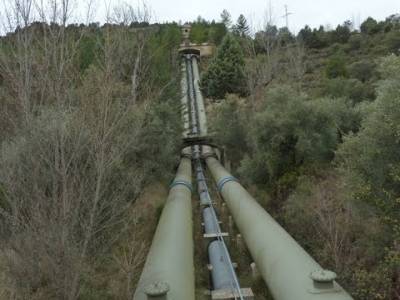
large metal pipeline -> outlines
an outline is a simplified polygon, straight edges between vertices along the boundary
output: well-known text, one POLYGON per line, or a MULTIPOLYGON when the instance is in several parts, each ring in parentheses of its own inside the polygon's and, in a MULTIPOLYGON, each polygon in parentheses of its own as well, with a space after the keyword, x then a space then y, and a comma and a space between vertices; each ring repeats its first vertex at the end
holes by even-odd
MULTIPOLYGON (((202 166, 200 159, 200 145, 195 145, 193 148, 193 156, 196 163, 196 172, 197 190, 199 194, 201 204, 204 205, 203 212, 203 220, 206 234, 214 234, 215 238, 208 246, 209 261, 212 267, 211 272, 211 277, 214 291, 229 291, 238 296, 237 299, 243 299, 242 291, 229 254, 220 230, 219 222, 210 197, 202 166)), ((207 134, 206 118, 204 104, 204 100, 201 94, 199 86, 199 73, 196 56, 186 56, 186 60, 188 84, 188 94, 192 115, 192 121, 193 127, 191 133, 198 136, 203 136, 207 134)))
POLYGON ((190 149, 185 149, 175 178, 171 186, 170 191, 160 218, 146 262, 133 299, 140 300, 154 299, 150 297, 167 291, 167 299, 182 300, 195 300, 194 273, 193 250, 192 223, 191 184, 191 166, 190 149))
POLYGON ((214 215, 210 206, 204 208, 202 213, 203 215, 204 229, 205 233, 210 234, 217 234, 218 232, 218 228, 216 223, 214 220, 214 215))
MULTIPOLYGON (((229 291, 233 294, 237 294, 240 300, 244 299, 242 293, 239 282, 232 263, 229 252, 224 241, 219 224, 218 218, 211 201, 205 205, 202 212, 203 218, 204 230, 206 234, 211 234, 215 235, 214 239, 208 246, 208 251, 209 261, 212 267, 211 272, 211 277, 213 285, 213 290, 220 291, 220 290, 229 291)), ((196 159, 197 166, 196 167, 198 187, 198 191, 201 199, 202 195, 206 194, 208 199, 210 199, 208 190, 200 160, 199 151, 199 146, 194 146, 194 156, 196 159)))
MULTIPOLYGON (((188 92, 187 94, 188 87, 187 78, 186 76, 182 76, 181 83, 182 94, 181 103, 181 112, 183 123, 183 138, 187 138, 190 134, 190 122, 189 107, 188 92)), ((186 63, 182 63, 182 73, 185 74, 186 67, 186 63)))
POLYGON ((203 146, 203 156, 210 171, 227 205, 257 267, 275 300, 352 300, 351 296, 335 281, 335 273, 322 269, 320 265, 271 217, 220 163, 214 156, 212 149, 207 146, 203 146))
POLYGON ((190 112, 191 128, 191 134, 194 135, 199 135, 200 133, 200 127, 198 118, 197 107, 196 101, 194 100, 196 96, 196 91, 194 85, 194 80, 193 67, 192 60, 190 55, 186 55, 185 64, 186 62, 187 93, 186 91, 189 101, 190 112))
MULTIPOLYGON (((234 294, 235 290, 234 286, 235 284, 235 280, 234 275, 227 264, 225 257, 224 250, 224 246, 222 241, 218 240, 214 240, 209 244, 208 249, 209 257, 209 261, 212 267, 211 272, 211 277, 214 290, 232 290, 234 294)), ((240 290, 240 286, 238 289, 240 290)))
POLYGON ((201 136, 206 136, 207 134, 207 123, 205 109, 204 101, 200 88, 200 78, 197 58, 196 56, 192 56, 191 60, 192 64, 193 80, 195 95, 197 100, 196 103, 197 114, 199 127, 201 136))
MULTIPOLYGON (((235 292, 234 284, 235 286, 235 276, 229 266, 230 262, 226 260, 226 255, 230 255, 225 252, 224 240, 219 239, 214 239, 208 246, 209 262, 212 267, 211 272, 211 277, 213 285, 213 290, 232 290, 235 292)), ((212 206, 208 206, 203 209, 203 213, 204 231, 207 234, 218 234, 220 229, 219 230, 218 221, 215 217, 215 213, 212 206)))

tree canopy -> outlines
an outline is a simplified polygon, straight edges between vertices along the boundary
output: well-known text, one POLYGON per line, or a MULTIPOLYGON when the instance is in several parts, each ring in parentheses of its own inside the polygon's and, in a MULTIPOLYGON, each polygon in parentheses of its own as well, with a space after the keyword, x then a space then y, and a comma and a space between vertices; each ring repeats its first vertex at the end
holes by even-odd
POLYGON ((248 36, 250 33, 250 27, 248 24, 247 20, 243 14, 241 14, 238 18, 238 19, 235 25, 234 26, 234 33, 239 36, 243 38, 248 36))
POLYGON ((228 93, 236 93, 242 95, 246 95, 246 83, 244 71, 244 56, 237 40, 232 34, 227 34, 219 47, 216 55, 210 64, 207 70, 202 77, 201 84, 203 91, 207 97, 215 98, 223 98, 228 93))

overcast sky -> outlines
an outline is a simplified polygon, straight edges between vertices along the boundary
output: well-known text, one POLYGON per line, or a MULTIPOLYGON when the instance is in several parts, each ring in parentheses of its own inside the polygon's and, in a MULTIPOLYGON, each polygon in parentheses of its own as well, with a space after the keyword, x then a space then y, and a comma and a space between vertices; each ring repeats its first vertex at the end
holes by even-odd
MULTIPOLYGON (((270 0, 158 0, 93 0, 96 12, 91 19, 103 23, 105 19, 106 4, 113 6, 123 1, 136 7, 139 1, 144 1, 151 7, 154 16, 153 21, 163 22, 166 21, 181 21, 183 22, 195 20, 199 15, 208 20, 220 20, 220 14, 223 9, 227 9, 231 14, 234 21, 242 12, 251 23, 254 29, 260 29, 265 22, 266 13, 271 6, 274 23, 280 27, 285 26, 285 18, 281 16, 285 15, 285 6, 286 4, 290 13, 289 18, 289 29, 296 32, 307 24, 314 28, 320 25, 330 25, 333 29, 338 24, 342 23, 346 20, 353 20, 356 25, 369 16, 382 20, 391 14, 400 13, 400 0, 270 0)), ((75 0, 76 5, 73 14, 75 20, 70 20, 78 22, 82 21, 82 16, 86 10, 84 4, 91 0, 75 0)), ((14 2, 11 0, 0 0, 0 18, 5 16, 1 4, 10 3, 14 2)))
MULTIPOLYGON (((271 0, 272 13, 275 25, 281 26, 285 26, 285 18, 281 17, 285 14, 285 5, 287 5, 289 13, 293 13, 289 17, 289 29, 296 31, 307 24, 313 27, 330 24, 331 27, 350 19, 357 23, 369 16, 381 20, 390 15, 396 13, 400 13, 400 0, 271 0)), ((227 9, 231 14, 235 21, 241 12, 249 19, 251 19, 254 27, 259 28, 264 21, 266 13, 270 6, 269 0, 157 0, 147 0, 146 2, 153 10, 157 21, 192 21, 200 15, 208 20, 219 20, 222 9, 227 9)), ((136 0, 127 0, 126 2, 132 4, 138 3, 136 0)), ((101 17, 102 13, 100 9, 96 15, 101 17)), ((120 0, 110 0, 116 3, 120 0)))

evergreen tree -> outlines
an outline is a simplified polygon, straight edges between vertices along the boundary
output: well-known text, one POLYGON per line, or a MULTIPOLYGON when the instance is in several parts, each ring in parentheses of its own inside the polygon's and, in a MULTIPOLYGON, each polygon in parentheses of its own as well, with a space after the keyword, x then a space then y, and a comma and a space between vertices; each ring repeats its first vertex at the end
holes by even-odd
POLYGON ((369 17, 361 24, 360 28, 361 32, 366 34, 370 34, 370 35, 378 33, 380 30, 380 28, 376 20, 370 17, 369 17))
POLYGON ((232 21, 230 13, 225 9, 224 9, 221 14, 220 17, 221 15, 221 22, 225 25, 226 29, 230 29, 232 25, 232 21))
POLYGON ((243 14, 241 14, 238 19, 236 24, 234 27, 234 33, 241 37, 245 37, 249 35, 250 31, 250 28, 248 24, 246 19, 243 14))
POLYGON ((223 98, 228 93, 234 93, 242 95, 246 95, 246 81, 244 73, 244 57, 238 42, 231 34, 227 34, 218 49, 217 54, 211 63, 208 69, 204 74, 201 83, 205 95, 212 98, 223 98))
POLYGON ((334 43, 347 43, 351 35, 351 33, 349 28, 345 23, 342 27, 342 25, 338 25, 336 29, 337 30, 332 31, 331 34, 331 42, 334 43))
POLYGON ((282 46, 285 46, 289 44, 294 42, 294 37, 287 27, 281 27, 283 28, 279 28, 278 33, 278 37, 279 41, 282 46))
POLYGON ((219 45, 226 34, 227 33, 227 29, 225 24, 223 23, 214 23, 216 24, 211 23, 211 27, 209 28, 208 39, 209 37, 209 42, 211 42, 217 45, 219 45))

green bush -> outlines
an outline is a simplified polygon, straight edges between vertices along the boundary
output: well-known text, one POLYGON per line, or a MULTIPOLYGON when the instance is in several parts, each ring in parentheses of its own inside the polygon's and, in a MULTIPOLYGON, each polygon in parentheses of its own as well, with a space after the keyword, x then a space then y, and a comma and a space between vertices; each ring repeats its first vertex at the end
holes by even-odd
POLYGON ((384 79, 379 83, 377 100, 369 105, 366 115, 361 124, 361 131, 356 135, 351 135, 346 138, 344 143, 340 148, 339 157, 343 165, 350 169, 352 174, 351 178, 359 178, 358 182, 354 183, 354 191, 359 191, 359 195, 372 203, 381 210, 387 216, 394 215, 399 220, 400 207, 396 200, 400 195, 400 180, 397 174, 400 169, 400 159, 398 154, 398 150, 400 146, 400 75, 400 58, 393 56, 384 59, 379 69, 384 79))
POLYGON ((376 68, 375 63, 365 60, 361 61, 359 61, 354 63, 349 66, 349 76, 357 79, 361 81, 361 82, 365 82, 368 81, 374 77, 376 72, 375 71, 376 68))
POLYGON ((348 74, 344 57, 341 55, 335 55, 329 59, 326 66, 325 71, 327 78, 347 77, 348 74))
POLYGON ((359 50, 361 48, 362 44, 362 38, 361 34, 357 33, 353 33, 350 37, 348 41, 348 45, 350 50, 359 50))
POLYGON ((338 162, 345 179, 351 190, 351 196, 355 202, 361 203, 368 208, 385 228, 380 240, 384 242, 380 245, 376 245, 370 250, 377 253, 373 260, 368 262, 359 270, 355 272, 356 278, 356 295, 363 299, 388 299, 394 290, 398 289, 398 285, 394 280, 400 261, 397 244, 400 239, 400 230, 399 226, 400 214, 400 159, 398 152, 400 144, 400 57, 390 56, 383 59, 378 69, 383 77, 378 86, 376 100, 364 108, 364 118, 361 124, 361 128, 358 134, 352 134, 346 137, 344 142, 338 150, 338 162))
POLYGON ((370 17, 369 17, 361 24, 360 28, 361 32, 367 34, 371 34, 369 35, 375 34, 379 32, 381 28, 380 27, 376 20, 370 17))
POLYGON ((322 94, 328 96, 338 98, 343 97, 351 99, 354 103, 358 103, 365 100, 373 100, 375 96, 374 89, 370 84, 364 84, 357 79, 348 79, 339 77, 339 78, 328 79, 322 82, 322 94))
POLYGON ((385 35, 385 40, 384 42, 386 47, 388 51, 392 53, 399 54, 400 52, 400 30, 393 30, 391 31, 385 35))
POLYGON ((210 118, 212 128, 215 133, 215 137, 219 144, 223 146, 226 151, 226 155, 233 163, 237 163, 242 159, 243 155, 247 150, 246 140, 245 113, 244 109, 240 109, 239 104, 240 98, 234 95, 228 95, 227 99, 218 106, 212 118, 210 118))
POLYGON ((243 161, 242 171, 249 177, 256 175, 254 179, 258 181, 262 178, 272 183, 286 173, 294 170, 305 163, 309 165, 328 162, 333 158, 333 154, 338 142, 338 115, 331 109, 335 107, 335 100, 328 99, 310 100, 303 96, 296 94, 291 88, 285 87, 273 88, 266 94, 263 105, 251 118, 248 123, 250 155, 248 159, 243 161), (252 169, 245 166, 257 166, 258 172, 250 174, 246 173, 252 169))

